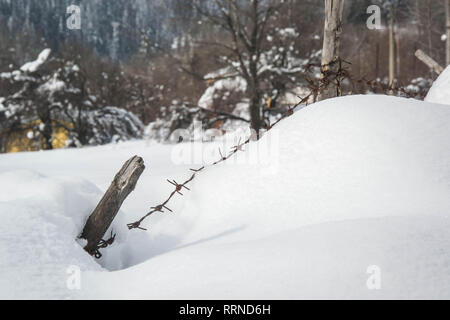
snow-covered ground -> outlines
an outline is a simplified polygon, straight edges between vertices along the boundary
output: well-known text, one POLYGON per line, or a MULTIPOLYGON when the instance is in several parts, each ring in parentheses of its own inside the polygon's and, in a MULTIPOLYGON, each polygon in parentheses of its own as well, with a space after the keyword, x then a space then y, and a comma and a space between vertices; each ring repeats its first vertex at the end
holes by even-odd
POLYGON ((86 298, 221 299, 374 298, 450 298, 450 106, 407 99, 372 95, 338 98, 308 106, 282 122, 259 141, 248 146, 250 153, 239 152, 236 158, 208 169, 196 177, 183 197, 178 197, 169 206, 174 212, 151 217, 144 224, 148 231, 126 230, 126 223, 133 222, 152 206, 160 203, 173 188, 164 179, 172 178, 180 182, 189 177, 188 168, 199 166, 188 162, 177 164, 181 145, 161 145, 138 141, 90 148, 0 155, 0 298, 86 298), (102 251, 104 255, 98 262, 86 254, 75 240, 85 221, 123 162, 135 154, 142 156, 147 166, 135 190, 125 202, 113 226, 119 237, 112 246, 102 251), (81 269, 81 288, 72 290, 67 285, 77 267, 81 269), (249 156, 257 148, 259 162, 252 161, 249 156))
POLYGON ((439 76, 434 82, 427 95, 425 101, 432 103, 450 104, 450 89, 449 91, 450 83, 450 66, 449 65, 439 76))

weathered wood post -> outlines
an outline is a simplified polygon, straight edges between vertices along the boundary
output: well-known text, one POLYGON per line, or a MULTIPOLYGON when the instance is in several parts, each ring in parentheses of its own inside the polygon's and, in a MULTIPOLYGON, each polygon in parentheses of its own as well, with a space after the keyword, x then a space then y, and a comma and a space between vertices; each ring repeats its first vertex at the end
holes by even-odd
POLYGON ((446 30, 446 66, 450 65, 450 0, 444 0, 445 2, 446 30))
MULTIPOLYGON (((344 2, 344 0, 325 0, 325 18, 324 35, 321 66, 322 65, 321 77, 322 81, 328 77, 329 72, 337 72, 340 67, 337 62, 340 56, 339 50, 340 48, 340 38, 342 31, 342 17, 344 2)), ((341 95, 341 89, 338 84, 331 82, 326 85, 326 86, 319 94, 318 100, 321 101, 330 98, 336 97, 341 95)))
POLYGON ((394 85, 395 75, 395 59, 394 61, 395 55, 395 48, 394 37, 395 39, 394 30, 394 4, 391 3, 389 7, 389 87, 391 88, 389 92, 390 95, 393 95, 394 93, 392 89, 394 85))
POLYGON ((111 224, 118 212, 123 202, 129 194, 133 191, 140 176, 145 168, 144 162, 142 158, 137 156, 134 156, 127 161, 116 175, 111 184, 97 206, 87 220, 80 238, 87 240, 87 245, 83 248, 91 255, 95 254, 99 243, 111 224))

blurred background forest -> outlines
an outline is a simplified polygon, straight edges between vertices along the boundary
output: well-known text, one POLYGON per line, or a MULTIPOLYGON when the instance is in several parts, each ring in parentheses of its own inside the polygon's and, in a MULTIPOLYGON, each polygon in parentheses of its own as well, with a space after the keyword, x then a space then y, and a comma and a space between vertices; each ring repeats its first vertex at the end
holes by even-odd
MULTIPOLYGON (((172 131, 179 128, 191 128, 194 120, 201 121, 204 129, 230 130, 235 125, 247 125, 250 121, 248 106, 252 103, 259 104, 264 122, 268 121, 297 101, 320 76, 320 53, 323 39, 324 1, 312 0, 260 0, 257 10, 248 0, 237 1, 239 17, 234 17, 231 26, 260 26, 255 49, 235 40, 221 11, 221 1, 153 0, 102 1, 98 0, 0 0, 0 152, 48 149, 102 144, 143 137, 162 142, 171 140, 172 131), (74 30, 67 28, 68 8, 71 4, 80 6, 81 29, 74 30), (235 67, 241 59, 250 67, 255 59, 256 77, 248 77, 235 67)), ((345 0, 341 55, 348 64, 347 68, 352 78, 386 83, 388 75, 389 44, 387 3, 394 6, 395 54, 395 85, 408 88, 419 96, 436 77, 414 54, 417 49, 421 49, 442 65, 445 65, 445 18, 444 1, 428 0, 399 0, 395 1, 345 0), (378 4, 382 9, 381 30, 371 30, 366 26, 368 6, 378 4)), ((373 88, 348 84, 345 94, 376 92, 373 88)))

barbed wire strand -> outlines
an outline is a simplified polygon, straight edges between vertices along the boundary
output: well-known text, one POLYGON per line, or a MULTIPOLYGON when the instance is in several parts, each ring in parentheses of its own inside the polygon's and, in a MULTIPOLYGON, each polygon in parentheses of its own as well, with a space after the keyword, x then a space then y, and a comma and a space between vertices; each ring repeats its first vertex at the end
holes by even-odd
MULTIPOLYGON (((422 99, 426 95, 422 93, 412 92, 400 86, 388 85, 381 84, 380 81, 361 79, 353 80, 348 71, 342 64, 351 64, 343 59, 338 59, 326 66, 321 66, 313 64, 309 64, 304 67, 307 73, 313 67, 320 67, 322 71, 322 76, 318 84, 313 80, 309 78, 306 79, 310 91, 305 97, 297 97, 301 100, 296 104, 291 106, 275 121, 271 125, 270 123, 265 127, 265 131, 269 131, 283 120, 293 115, 296 109, 302 105, 309 106, 308 102, 311 98, 315 98, 327 88, 330 84, 334 84, 338 86, 342 85, 343 81, 347 79, 355 88, 355 83, 358 84, 366 85, 373 90, 377 90, 387 93, 402 94, 409 98, 418 96, 422 99), (337 71, 333 71, 329 68, 324 72, 324 68, 338 63, 337 71)), ((137 221, 127 224, 128 230, 136 229, 147 230, 147 228, 142 227, 142 223, 153 214, 157 213, 174 212, 167 206, 176 194, 183 196, 182 189, 190 191, 187 185, 194 180, 197 175, 209 167, 216 165, 226 161, 239 151, 245 151, 244 146, 250 143, 251 139, 255 139, 254 135, 250 135, 247 139, 242 142, 240 137, 235 146, 231 147, 231 151, 227 154, 223 154, 220 147, 218 151, 220 158, 210 164, 205 164, 197 169, 189 169, 193 173, 187 180, 180 184, 173 180, 165 180, 175 188, 173 190, 165 201, 158 205, 150 207, 150 211, 143 216, 137 221)), ((101 240, 95 253, 95 257, 101 257, 100 248, 105 248, 114 242, 115 236, 111 233, 111 237, 107 240, 101 240)))

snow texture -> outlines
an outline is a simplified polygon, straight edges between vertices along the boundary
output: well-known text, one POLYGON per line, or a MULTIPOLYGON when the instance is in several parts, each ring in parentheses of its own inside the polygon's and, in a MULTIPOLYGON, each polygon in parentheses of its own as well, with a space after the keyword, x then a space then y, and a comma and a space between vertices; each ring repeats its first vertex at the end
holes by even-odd
POLYGON ((450 105, 450 66, 447 67, 439 76, 433 84, 428 93, 425 99, 425 101, 432 103, 436 103, 450 105))
POLYGON ((206 299, 250 299, 349 298, 367 299, 414 298, 450 298, 450 196, 450 110, 448 106, 409 99, 371 95, 332 99, 302 108, 263 136, 261 140, 246 146, 247 151, 198 175, 183 198, 178 196, 170 206, 174 213, 156 215, 144 223, 149 232, 125 230, 125 223, 134 221, 167 196, 172 187, 164 180, 170 177, 182 182, 193 163, 175 164, 176 149, 183 145, 162 145, 136 141, 98 147, 0 155, 0 257, 0 298, 60 298, 83 299, 105 298, 206 299), (75 239, 85 220, 124 161, 134 154, 143 155, 147 166, 135 190, 126 201, 113 226, 118 235, 116 243, 103 251, 104 255, 97 263, 83 251, 75 239), (68 269, 72 264, 81 268, 81 289, 67 289, 68 269), (380 290, 369 290, 366 284, 370 276, 366 271, 372 265, 379 266, 381 281, 380 290), (245 161, 255 147, 264 160, 272 150, 270 171, 266 165, 245 161))

